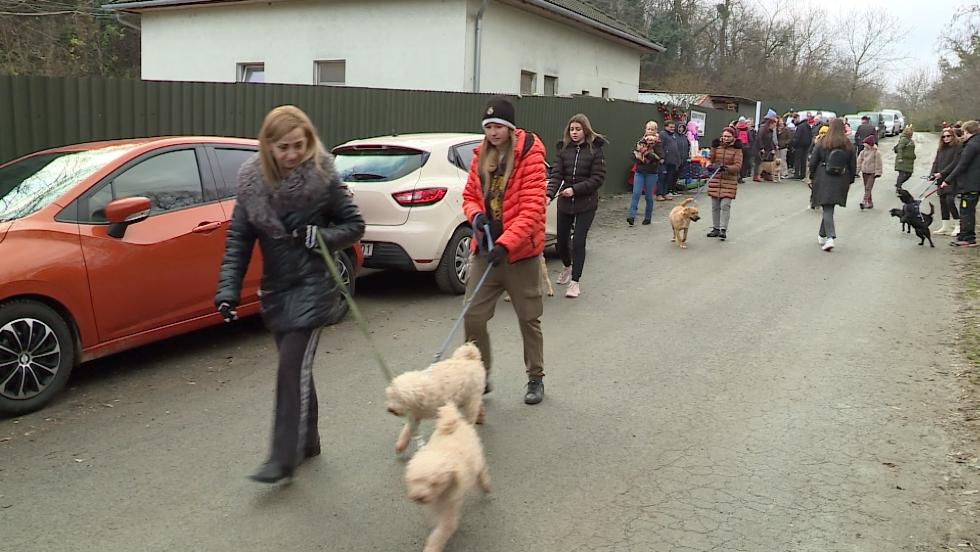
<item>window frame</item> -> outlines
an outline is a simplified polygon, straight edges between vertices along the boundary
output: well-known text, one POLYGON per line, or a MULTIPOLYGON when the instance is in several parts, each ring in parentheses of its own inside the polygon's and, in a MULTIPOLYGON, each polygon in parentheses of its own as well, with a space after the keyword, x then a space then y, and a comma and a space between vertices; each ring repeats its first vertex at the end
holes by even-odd
POLYGON ((601 97, 604 99, 610 99, 610 89, 607 87, 602 87, 601 90, 601 97))
POLYGON ((335 59, 320 59, 314 60, 314 85, 319 86, 347 86, 346 58, 337 58, 335 59), (321 68, 320 64, 325 63, 337 63, 339 62, 344 64, 344 80, 341 82, 320 82, 320 74, 321 68))
POLYGON ((520 73, 520 91, 521 95, 537 95, 537 79, 538 73, 528 70, 522 69, 520 73), (531 92, 524 92, 524 79, 525 75, 530 75, 530 84, 531 92))
POLYGON ((58 215, 66 217, 57 219, 62 222, 70 222, 82 225, 99 226, 108 226, 110 222, 94 221, 90 220, 88 204, 89 200, 106 186, 110 186, 116 178, 141 163, 161 155, 177 151, 185 151, 189 150, 194 152, 202 189, 202 202, 171 210, 149 214, 150 218, 195 208, 219 201, 207 198, 217 194, 213 193, 214 185, 210 162, 202 145, 198 144, 181 144, 155 149, 131 159, 94 184, 77 198, 58 215))
POLYGON ((266 83, 265 74, 265 62, 238 62, 236 66, 237 71, 236 82, 240 83, 255 84, 263 84, 266 83), (246 72, 249 68, 254 68, 257 67, 261 67, 263 78, 262 83, 258 83, 245 80, 246 72))
POLYGON ((470 141, 462 142, 454 145, 449 148, 449 155, 448 153, 449 160, 452 164, 461 170, 468 172, 470 167, 468 165, 464 166, 459 151, 462 148, 467 147, 471 149, 471 150, 481 143, 480 139, 474 141, 470 141))
POLYGON ((559 77, 552 75, 544 75, 544 80, 543 87, 544 85, 543 94, 545 96, 558 96, 558 85, 559 77), (552 91, 550 95, 548 92, 548 85, 550 79, 552 86, 552 91))

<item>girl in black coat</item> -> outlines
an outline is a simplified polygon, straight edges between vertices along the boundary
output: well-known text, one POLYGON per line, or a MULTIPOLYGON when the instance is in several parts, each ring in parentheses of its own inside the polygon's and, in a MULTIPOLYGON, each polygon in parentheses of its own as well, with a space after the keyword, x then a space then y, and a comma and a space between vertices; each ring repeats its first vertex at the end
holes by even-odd
POLYGON ((955 182, 945 182, 941 180, 943 173, 949 174, 955 167, 960 158, 961 146, 960 141, 951 128, 944 128, 941 134, 939 147, 931 171, 931 180, 936 181, 939 187, 939 195, 942 223, 941 228, 931 233, 935 235, 954 235, 959 232, 958 226, 959 214, 956 205, 956 199, 955 182), (950 217, 958 222, 955 227, 951 221, 950 217))
MULTIPOLYGON (((810 172, 812 180, 811 205, 822 205, 823 215, 818 236, 818 243, 824 251, 831 251, 835 246, 836 233, 834 222, 834 212, 835 206, 845 207, 849 187, 854 181, 857 173, 855 147, 844 131, 843 119, 837 118, 830 123, 829 130, 815 147, 810 159, 810 172), (832 168, 828 166, 832 153, 839 149, 847 156, 841 174, 832 174, 832 168)), ((841 156, 839 151, 835 157, 841 156)))
POLYGON ((259 135, 259 152, 240 167, 237 202, 228 231, 225 254, 221 265, 215 304, 227 323, 235 319, 243 281, 256 240, 262 253, 263 263, 260 295, 262 318, 273 334, 279 353, 272 449, 267 462, 250 478, 269 484, 290 476, 300 462, 321 452, 317 423, 317 399, 311 371, 321 327, 336 322, 343 316, 342 299, 318 248, 318 235, 330 251, 346 249, 362 237, 366 225, 338 175, 331 155, 325 152, 308 117, 295 106, 281 106, 268 113, 259 135))
POLYGON ((576 298, 580 293, 580 279, 584 268, 587 235, 595 216, 599 202, 598 191, 604 182, 606 166, 602 147, 606 142, 603 136, 592 129, 589 119, 583 114, 576 114, 567 123, 563 141, 558 143, 555 161, 551 172, 547 193, 549 199, 558 198, 557 246, 564 267, 557 280, 558 285, 568 285, 565 297, 576 298), (574 241, 570 236, 574 224, 574 241))

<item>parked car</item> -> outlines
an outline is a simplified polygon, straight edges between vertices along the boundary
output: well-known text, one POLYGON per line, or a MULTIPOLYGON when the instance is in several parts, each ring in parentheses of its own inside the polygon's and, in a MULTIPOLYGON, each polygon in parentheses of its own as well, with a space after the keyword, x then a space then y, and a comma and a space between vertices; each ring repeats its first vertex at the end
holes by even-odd
POLYGON ((853 141, 855 135, 857 130, 861 123, 861 116, 858 114, 849 114, 843 116, 844 119, 847 125, 850 127, 849 138, 853 141))
MULTIPOLYGON (((223 322, 212 304, 232 210, 239 166, 257 150, 257 141, 228 138, 176 137, 80 144, 38 152, 0 166, 0 300, 0 414, 17 415, 41 408, 61 390, 76 364, 223 322)), ((261 258, 256 250, 245 278, 239 316, 257 314, 261 258)), ((350 285, 362 258, 359 245, 337 254, 344 280, 350 285)))
POLYGON ((885 136, 890 136, 898 134, 898 132, 895 127, 896 126, 895 115, 891 113, 882 112, 882 116, 884 123, 884 130, 885 136))
POLYGON ((881 112, 863 111, 858 114, 862 117, 868 116, 871 124, 877 126, 877 138, 880 139, 886 136, 886 127, 884 117, 881 112))
MULTIPOLYGON (((462 196, 475 148, 483 139, 483 134, 414 134, 378 137, 351 141, 333 148, 339 172, 352 191, 367 225, 362 243, 365 267, 434 273, 435 281, 442 291, 452 294, 464 294, 467 279, 472 231, 462 212, 462 196)), ((557 216, 555 201, 547 209, 546 245, 554 244, 557 216)))
POLYGON ((805 118, 809 115, 815 116, 815 117, 819 114, 820 118, 825 122, 829 122, 831 120, 836 118, 837 114, 833 111, 816 109, 807 109, 803 110, 796 110, 800 115, 805 118))
POLYGON ((901 111, 892 109, 883 109, 882 112, 885 115, 891 114, 893 117, 893 126, 891 130, 891 135, 898 135, 905 128, 906 124, 905 117, 901 111))

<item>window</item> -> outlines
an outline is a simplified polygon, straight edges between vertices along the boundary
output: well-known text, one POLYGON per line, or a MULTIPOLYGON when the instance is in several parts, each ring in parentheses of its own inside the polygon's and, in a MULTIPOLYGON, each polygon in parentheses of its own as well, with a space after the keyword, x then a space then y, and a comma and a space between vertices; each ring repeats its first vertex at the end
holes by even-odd
POLYGON ((167 152, 147 159, 130 168, 88 196, 82 207, 83 219, 94 223, 107 222, 104 210, 109 202, 116 199, 140 196, 151 200, 151 215, 181 209, 203 203, 202 185, 195 151, 190 149, 167 152))
POLYGON ((358 146, 334 150, 336 168, 343 182, 387 182, 400 179, 420 169, 427 162, 429 154, 415 149, 383 146, 372 147, 358 146))
POLYGON ((475 155, 474 149, 480 142, 468 142, 454 147, 454 154, 451 159, 451 160, 456 166, 465 171, 468 171, 475 155))
POLYGON ((544 76, 544 95, 549 96, 556 96, 558 91, 557 84, 558 78, 554 76, 544 76))
POLYGON ((582 90, 580 95, 583 96, 589 96, 590 94, 591 93, 587 90, 582 90))
POLYGON ((319 61, 315 62, 315 84, 322 85, 344 85, 346 82, 346 60, 332 60, 330 61, 319 61))
POLYGON ((265 83, 264 70, 264 63, 240 63, 238 66, 238 81, 248 83, 265 83))
POLYGON ((607 99, 610 97, 609 94, 609 88, 603 87, 601 92, 602 98, 607 99))
POLYGON ((521 71, 521 83, 520 87, 522 95, 532 95, 537 92, 536 73, 527 71, 521 71))
POLYGON ((216 175, 216 185, 219 195, 217 199, 227 199, 235 196, 237 187, 237 176, 241 165, 255 154, 254 150, 235 149, 227 148, 215 148, 214 152, 218 163, 218 169, 220 174, 216 175))

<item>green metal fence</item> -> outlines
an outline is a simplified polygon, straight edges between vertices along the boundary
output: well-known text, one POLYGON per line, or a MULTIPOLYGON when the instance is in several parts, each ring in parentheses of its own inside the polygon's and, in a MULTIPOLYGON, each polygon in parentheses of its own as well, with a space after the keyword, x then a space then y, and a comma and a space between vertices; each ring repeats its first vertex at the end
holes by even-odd
MULTIPOLYGON (((107 78, 71 78, 0 76, 0 163, 37 150, 81 142, 166 135, 205 135, 255 137, 266 113, 276 105, 293 104, 308 112, 328 148, 351 139, 395 133, 426 132, 479 132, 482 110, 488 96, 479 94, 322 86, 145 81, 107 78)), ((647 120, 661 120, 655 105, 590 97, 565 98, 535 97, 514 98, 519 126, 538 133, 550 150, 560 138, 566 121, 577 112, 588 114, 596 130, 606 135, 611 142, 606 148, 608 171, 607 187, 618 192, 625 183, 632 160, 630 153, 647 120)), ((707 114, 707 135, 710 141, 733 116, 730 112, 695 108, 707 114)))

